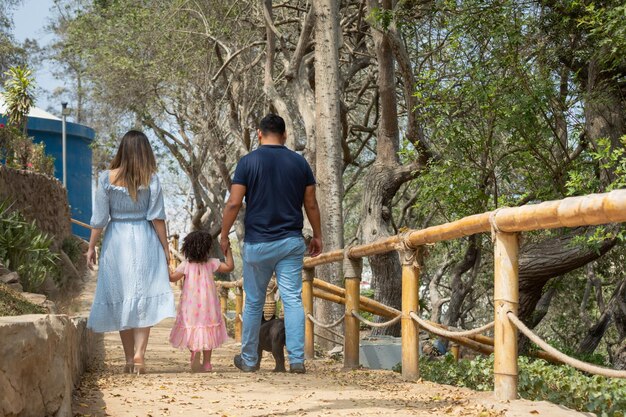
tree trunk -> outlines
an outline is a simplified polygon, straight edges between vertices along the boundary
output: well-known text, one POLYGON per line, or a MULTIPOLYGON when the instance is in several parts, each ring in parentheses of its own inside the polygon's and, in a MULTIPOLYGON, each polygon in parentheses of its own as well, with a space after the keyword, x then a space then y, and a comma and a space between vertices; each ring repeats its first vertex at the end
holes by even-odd
MULTIPOLYGON (((317 191, 321 214, 324 251, 339 249, 344 246, 343 235, 343 217, 342 202, 343 194, 341 140, 340 133, 341 125, 339 103, 339 54, 338 50, 339 40, 339 15, 338 2, 331 0, 314 0, 313 5, 315 13, 315 108, 316 160, 317 191)), ((317 267, 317 277, 333 284, 342 286, 342 267, 340 262, 317 267)), ((317 309, 322 321, 334 321, 344 312, 342 306, 324 303, 317 309)))
MULTIPOLYGON (((400 167, 398 155, 399 145, 399 135, 394 58, 389 35, 372 27, 372 32, 378 67, 378 88, 380 104, 380 118, 377 135, 376 159, 364 180, 363 192, 362 221, 360 227, 360 238, 363 243, 369 243, 375 240, 389 236, 394 233, 392 225, 392 200, 401 185, 411 177, 415 167, 400 167)), ((396 251, 369 257, 369 261, 372 271, 372 285, 377 301, 397 309, 401 309, 401 277, 401 263, 396 251)), ((372 334, 400 335, 400 323, 396 325, 372 330, 372 334)), ((370 11, 381 6, 378 0, 368 0, 368 7, 370 11)), ((390 0, 383 0, 382 7, 388 10, 392 9, 390 0)))
POLYGON ((586 236, 589 231, 594 229, 577 228, 561 235, 543 241, 530 243, 522 246, 519 259, 519 288, 520 300, 519 317, 526 323, 530 323, 537 304, 542 296, 543 288, 550 279, 574 270, 600 257, 610 250, 615 244, 615 240, 606 240, 596 249, 589 246, 572 243, 579 236, 586 236))

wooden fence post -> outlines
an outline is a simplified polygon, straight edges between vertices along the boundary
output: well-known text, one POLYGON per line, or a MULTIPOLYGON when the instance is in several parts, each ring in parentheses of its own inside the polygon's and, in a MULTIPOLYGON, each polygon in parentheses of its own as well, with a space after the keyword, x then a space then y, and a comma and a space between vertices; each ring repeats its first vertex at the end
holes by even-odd
POLYGON ((402 367, 402 375, 404 379, 411 380, 415 380, 419 378, 419 325, 410 316, 410 312, 419 313, 419 281, 420 269, 417 260, 418 250, 412 250, 408 249, 400 251, 402 263, 402 312, 401 325, 402 367))
POLYGON ((345 317, 344 322, 345 326, 344 345, 344 369, 355 369, 359 367, 360 324, 357 318, 352 315, 353 310, 359 313, 360 307, 360 289, 362 262, 362 258, 352 259, 346 255, 344 255, 343 268, 346 294, 345 301, 345 317))
POLYGON ((313 315, 313 282, 315 270, 313 269, 303 269, 303 276, 302 299, 305 318, 305 328, 304 351, 305 359, 314 359, 315 354, 314 349, 314 324, 308 317, 309 314, 313 315))
POLYGON ((243 308, 243 292, 242 288, 235 287, 235 342, 241 343, 242 329, 242 323, 241 316, 243 308))
POLYGON ((221 309, 222 317, 224 317, 228 310, 228 297, 229 289, 222 286, 219 290, 220 305, 221 309))
POLYGON ((452 343, 450 349, 452 354, 455 361, 456 362, 458 362, 460 354, 459 349, 459 344, 455 343, 452 343))
POLYGON ((518 252, 519 248, 518 237, 517 233, 509 233, 497 232, 495 236, 494 259, 494 296, 495 316, 494 339, 494 392, 497 400, 512 400, 517 398, 518 370, 517 364, 518 348, 517 330, 507 317, 507 313, 511 311, 516 315, 518 311, 519 296, 518 285, 518 252))

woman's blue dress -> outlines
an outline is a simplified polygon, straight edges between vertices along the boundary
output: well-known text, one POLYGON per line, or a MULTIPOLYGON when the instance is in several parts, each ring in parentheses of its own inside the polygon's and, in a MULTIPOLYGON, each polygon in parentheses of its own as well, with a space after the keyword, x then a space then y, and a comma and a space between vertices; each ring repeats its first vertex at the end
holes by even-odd
POLYGON ((169 283, 169 273, 165 254, 151 221, 157 219, 165 219, 165 213, 162 192, 158 177, 154 174, 148 187, 143 187, 138 190, 137 201, 132 200, 127 188, 110 184, 109 171, 105 171, 99 177, 91 225, 95 228, 105 228, 99 263, 98 279, 94 300, 87 326, 96 332, 105 332, 153 326, 166 318, 175 316, 174 296, 169 283))

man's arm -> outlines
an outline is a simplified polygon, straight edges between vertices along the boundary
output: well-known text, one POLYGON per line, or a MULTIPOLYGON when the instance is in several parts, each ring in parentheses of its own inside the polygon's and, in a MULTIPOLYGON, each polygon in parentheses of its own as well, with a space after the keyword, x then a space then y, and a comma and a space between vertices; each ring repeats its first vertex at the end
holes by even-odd
POLYGON ((228 235, 236 219, 241 207, 246 191, 246 186, 239 184, 233 184, 231 187, 230 194, 225 206, 223 213, 222 227, 220 237, 220 243, 223 253, 226 254, 230 244, 228 235))
POLYGON ((316 199, 316 190, 315 185, 310 185, 305 188, 304 203, 304 208, 308 219, 313 231, 313 237, 310 242, 309 247, 309 255, 314 257, 320 254, 323 248, 322 240, 321 223, 320 212, 317 200, 316 199))

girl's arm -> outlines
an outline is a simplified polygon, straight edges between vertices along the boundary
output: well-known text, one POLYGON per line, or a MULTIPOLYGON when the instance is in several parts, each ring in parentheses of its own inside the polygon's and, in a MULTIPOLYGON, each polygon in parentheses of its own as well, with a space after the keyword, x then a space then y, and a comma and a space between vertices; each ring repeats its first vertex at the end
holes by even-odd
POLYGON ((226 257, 225 262, 221 262, 219 266, 215 272, 226 273, 230 272, 234 270, 234 262, 231 249, 229 245, 226 251, 225 256, 226 257))
POLYGON ((184 272, 170 271, 169 276, 169 281, 172 282, 176 282, 183 278, 184 276, 184 272))
POLYGON ((94 269, 93 268, 96 262, 96 254, 95 249, 96 245, 100 238, 102 234, 103 230, 102 228, 92 228, 91 232, 88 250, 86 254, 88 265, 90 269, 94 269))
POLYGON ((169 246, 167 240, 165 221, 160 219, 153 219, 152 223, 165 253, 168 266, 170 262, 169 246))

